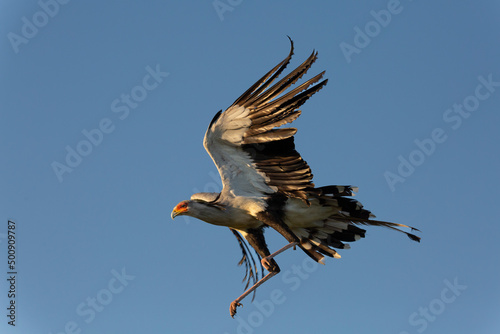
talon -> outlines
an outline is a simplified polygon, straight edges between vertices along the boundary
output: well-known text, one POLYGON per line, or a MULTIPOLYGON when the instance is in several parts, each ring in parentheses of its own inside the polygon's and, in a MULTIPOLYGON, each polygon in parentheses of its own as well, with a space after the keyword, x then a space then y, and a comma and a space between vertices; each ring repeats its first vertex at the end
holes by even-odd
POLYGON ((262 258, 261 263, 266 270, 269 271, 270 271, 271 265, 270 261, 266 258, 262 258))
POLYGON ((242 304, 235 301, 233 301, 230 305, 230 314, 233 319, 235 314, 236 314, 236 310, 238 306, 243 306, 242 304))

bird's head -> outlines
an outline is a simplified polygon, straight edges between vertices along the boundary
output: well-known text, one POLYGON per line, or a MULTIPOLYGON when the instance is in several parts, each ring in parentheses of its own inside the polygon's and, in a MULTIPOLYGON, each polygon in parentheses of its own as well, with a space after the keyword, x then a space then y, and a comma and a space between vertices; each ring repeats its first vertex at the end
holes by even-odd
POLYGON ((171 215, 172 219, 180 215, 186 215, 212 224, 219 225, 219 221, 225 217, 224 208, 212 202, 208 202, 198 198, 187 200, 182 201, 175 206, 172 211, 171 215))
POLYGON ((190 207, 190 201, 184 200, 186 201, 182 201, 175 206, 171 214, 171 218, 174 219, 176 216, 181 215, 187 215, 189 211, 190 207))

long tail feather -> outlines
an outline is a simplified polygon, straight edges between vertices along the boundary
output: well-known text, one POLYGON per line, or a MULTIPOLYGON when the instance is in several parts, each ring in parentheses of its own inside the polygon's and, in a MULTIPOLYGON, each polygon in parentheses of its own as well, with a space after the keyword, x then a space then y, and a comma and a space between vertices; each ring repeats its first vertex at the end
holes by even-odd
POLYGON ((396 223, 381 221, 377 220, 367 219, 352 217, 341 218, 346 221, 351 221, 355 224, 375 226, 381 226, 389 228, 405 234, 412 240, 420 242, 421 238, 411 233, 405 232, 397 227, 408 228, 414 231, 421 231, 416 228, 407 225, 396 223))

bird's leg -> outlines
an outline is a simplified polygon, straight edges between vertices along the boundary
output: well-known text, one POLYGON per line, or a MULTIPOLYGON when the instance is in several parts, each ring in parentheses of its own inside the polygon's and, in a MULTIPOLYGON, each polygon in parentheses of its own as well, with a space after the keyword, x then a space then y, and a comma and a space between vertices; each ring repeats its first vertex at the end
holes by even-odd
POLYGON ((290 228, 283 220, 268 212, 260 212, 256 215, 257 219, 258 219, 278 232, 290 242, 299 242, 299 240, 290 228))
POLYGON ((272 254, 262 258, 261 262, 265 269, 269 271, 271 266, 270 260, 279 254, 285 251, 290 248, 294 247, 294 249, 297 244, 298 246, 298 242, 291 242, 282 248, 272 254))
POLYGON ((324 256, 317 252, 312 251, 301 246, 299 238, 296 236, 290 228, 283 220, 268 212, 259 212, 256 216, 258 219, 278 232, 285 237, 286 240, 291 243, 295 243, 309 256, 316 261, 321 263, 324 256))
MULTIPOLYGON (((274 276, 280 272, 280 268, 279 268, 274 260, 272 260, 274 257, 288 249, 294 247, 299 243, 296 242, 291 242, 282 248, 272 254, 262 258, 261 262, 265 269, 269 271, 267 275, 261 279, 230 304, 230 314, 232 318, 236 313, 236 308, 243 305, 239 303, 244 299, 244 298, 254 291, 261 285, 274 276)), ((266 253, 269 254, 269 252, 266 253)))
POLYGON ((255 290, 261 285, 274 276, 279 273, 280 270, 278 266, 277 271, 275 271, 269 272, 266 276, 261 279, 251 287, 247 290, 230 304, 230 314, 233 319, 236 312, 236 308, 243 305, 239 302, 243 300, 243 299, 255 290))
POLYGON ((277 253, 271 255, 269 250, 266 244, 262 228, 256 229, 249 229, 244 232, 244 236, 248 243, 253 247, 260 257, 265 258, 269 256, 273 256, 265 263, 263 263, 264 268, 270 272, 258 281, 230 304, 230 314, 232 318, 236 313, 236 308, 241 305, 240 303, 246 296, 255 291, 258 287, 271 278, 280 272, 280 268, 276 262, 272 257, 276 256, 277 253))

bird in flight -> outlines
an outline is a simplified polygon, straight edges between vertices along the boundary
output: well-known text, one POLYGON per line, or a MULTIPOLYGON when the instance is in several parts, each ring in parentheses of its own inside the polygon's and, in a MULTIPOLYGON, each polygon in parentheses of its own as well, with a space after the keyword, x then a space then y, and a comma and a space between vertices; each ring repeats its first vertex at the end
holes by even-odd
POLYGON ((223 187, 221 193, 197 193, 176 205, 171 214, 172 219, 182 214, 200 219, 210 224, 229 227, 238 240, 243 256, 239 264, 246 264, 246 291, 230 304, 230 314, 233 318, 242 299, 257 289, 263 283, 281 271, 274 257, 287 249, 298 247, 317 262, 324 264, 324 256, 341 258, 335 249, 349 249, 348 243, 364 237, 366 231, 360 225, 384 226, 405 233, 411 240, 420 241, 420 237, 399 228, 416 229, 406 225, 375 220, 373 215, 352 197, 358 187, 333 185, 316 187, 312 181, 313 176, 310 168, 295 149, 294 138, 297 129, 282 126, 297 119, 302 112, 298 109, 309 98, 325 86, 328 80, 322 80, 324 71, 292 89, 290 87, 298 82, 317 59, 317 52, 313 52, 303 63, 283 78, 275 83, 291 60, 294 48, 291 38, 291 49, 287 57, 267 73, 247 90, 224 112, 220 111, 213 118, 206 132, 203 144, 216 166, 222 180, 223 187), (271 254, 265 241, 264 229, 271 226, 289 242, 286 246, 271 254), (253 256, 248 244, 256 251, 257 262, 253 256), (262 267, 269 273, 264 277, 262 267))

